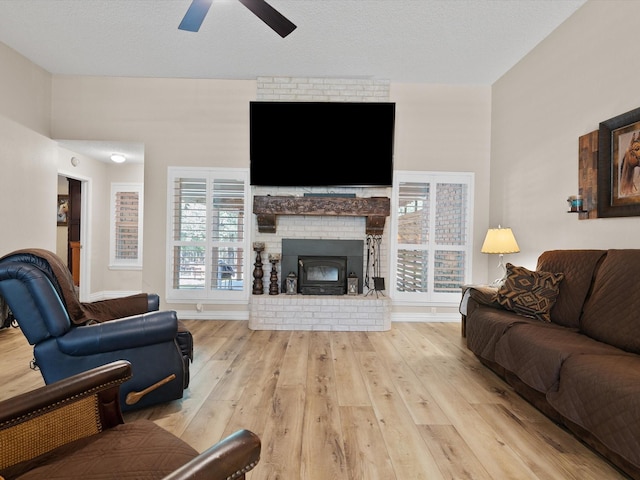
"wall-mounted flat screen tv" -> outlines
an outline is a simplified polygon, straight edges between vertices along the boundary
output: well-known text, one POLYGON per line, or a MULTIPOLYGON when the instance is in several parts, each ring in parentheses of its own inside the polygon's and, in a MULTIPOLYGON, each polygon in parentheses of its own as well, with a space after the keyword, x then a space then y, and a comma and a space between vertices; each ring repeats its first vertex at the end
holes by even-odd
POLYGON ((392 186, 395 114, 395 103, 387 102, 366 103, 344 102, 280 102, 256 101, 250 103, 250 184, 257 186, 285 186, 318 187, 326 186, 387 187, 392 186))

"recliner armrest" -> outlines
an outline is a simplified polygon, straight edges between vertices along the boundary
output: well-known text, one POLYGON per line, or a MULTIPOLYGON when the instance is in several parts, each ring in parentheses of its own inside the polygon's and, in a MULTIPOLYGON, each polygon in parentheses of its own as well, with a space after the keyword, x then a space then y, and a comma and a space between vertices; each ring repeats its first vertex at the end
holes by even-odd
POLYGON ((196 478, 205 478, 215 480, 244 479, 247 472, 254 468, 260 459, 261 443, 257 435, 247 430, 239 430, 220 441, 174 472, 163 478, 163 480, 188 480, 196 478))
POLYGON ((174 340, 177 334, 178 322, 176 311, 164 311, 152 312, 101 323, 76 327, 57 339, 58 346, 61 351, 69 355, 93 355, 101 353, 132 348, 174 340))
POLYGON ((148 302, 148 312, 158 311, 159 310, 159 306, 160 300, 159 295, 154 293, 149 293, 147 298, 148 302))

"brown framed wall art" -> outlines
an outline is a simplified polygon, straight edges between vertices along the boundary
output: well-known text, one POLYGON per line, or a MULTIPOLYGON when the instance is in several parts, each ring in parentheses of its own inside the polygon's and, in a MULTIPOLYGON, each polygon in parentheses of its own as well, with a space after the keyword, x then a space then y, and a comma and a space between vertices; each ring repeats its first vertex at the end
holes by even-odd
POLYGON ((600 123, 599 127, 598 184, 598 217, 607 217, 640 216, 640 107, 600 123))

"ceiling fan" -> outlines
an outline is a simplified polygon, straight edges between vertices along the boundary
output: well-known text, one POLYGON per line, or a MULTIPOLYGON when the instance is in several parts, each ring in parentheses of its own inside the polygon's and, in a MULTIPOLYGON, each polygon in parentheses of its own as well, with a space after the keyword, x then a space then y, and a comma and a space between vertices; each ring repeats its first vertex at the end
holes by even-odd
MULTIPOLYGON (((297 27, 264 0, 238 0, 283 38, 292 32, 297 27)), ((213 1, 214 0, 193 0, 187 11, 178 28, 182 30, 197 32, 199 29, 213 1)))

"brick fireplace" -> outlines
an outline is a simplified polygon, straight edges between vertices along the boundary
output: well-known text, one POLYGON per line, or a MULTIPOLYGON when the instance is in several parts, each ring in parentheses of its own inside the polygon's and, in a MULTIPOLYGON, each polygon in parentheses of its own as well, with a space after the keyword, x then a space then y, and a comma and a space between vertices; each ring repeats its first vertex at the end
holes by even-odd
MULTIPOLYGON (((267 295, 268 287, 263 295, 251 295, 249 327, 253 329, 354 330, 388 330, 390 326, 390 301, 387 296, 368 294, 366 287, 359 296, 295 295, 267 295)), ((252 240, 265 243, 264 260, 271 253, 282 254, 282 239, 319 239, 366 240, 367 229, 379 227, 377 234, 383 236, 380 250, 381 260, 381 275, 388 277, 388 265, 389 227, 383 221, 380 229, 380 216, 314 214, 308 215, 301 209, 296 215, 289 214, 261 217, 260 226, 257 215, 253 215, 252 240), (265 223, 273 228, 265 229, 265 223)), ((259 77, 257 84, 257 100, 296 101, 333 101, 366 102, 389 101, 389 80, 371 79, 346 79, 283 77, 259 77)), ((288 196, 295 199, 301 199, 305 193, 321 194, 355 194, 357 198, 390 197, 391 188, 358 188, 252 187, 252 196, 288 196)), ((282 264, 278 264, 279 281, 283 278, 282 264)), ((295 204, 299 206, 307 200, 296 200, 295 204)), ((363 259, 366 254, 366 242, 363 248, 363 259)), ((284 271, 285 276, 290 272, 284 271)))
MULTIPOLYGON (((265 293, 261 295, 251 295, 249 327, 255 330, 330 330, 353 331, 381 331, 390 329, 390 300, 385 292, 375 292, 364 287, 357 296, 341 295, 268 295, 269 272, 265 271, 265 293)), ((364 279, 367 254, 366 241, 368 229, 382 227, 377 231, 382 237, 380 252, 381 276, 388 276, 388 225, 372 218, 381 215, 354 214, 347 212, 308 212, 303 209, 291 214, 282 214, 273 219, 273 228, 260 228, 258 215, 253 212, 253 240, 265 243, 262 259, 268 258, 268 254, 283 254, 282 247, 283 241, 308 240, 354 240, 360 242, 363 268, 358 274, 360 286, 364 279)), ((335 188, 331 193, 344 194, 355 193, 360 200, 357 204, 369 203, 361 199, 380 197, 388 199, 390 188, 335 188)), ((302 198, 310 189, 298 188, 271 188, 253 187, 253 196, 268 195, 272 197, 287 196, 293 199, 302 198)), ((280 284, 292 268, 284 261, 278 264, 278 276, 280 284)), ((305 204, 306 200, 292 202, 305 204)), ((382 215, 388 220, 388 213, 382 215)), ((373 290, 373 281, 369 287, 373 290)))

